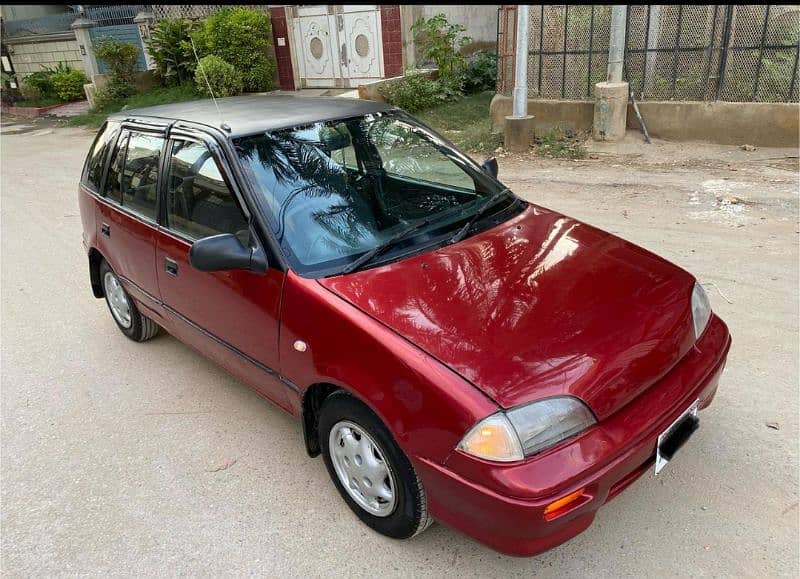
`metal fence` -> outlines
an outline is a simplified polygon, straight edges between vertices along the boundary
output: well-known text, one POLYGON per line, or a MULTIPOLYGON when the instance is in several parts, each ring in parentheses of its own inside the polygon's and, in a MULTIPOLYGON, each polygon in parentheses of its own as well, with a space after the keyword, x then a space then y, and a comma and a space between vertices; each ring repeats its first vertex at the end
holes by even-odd
POLYGON ((76 4, 75 9, 71 8, 60 14, 47 15, 29 19, 9 21, 4 21, 4 35, 10 38, 24 36, 49 34, 70 31, 72 23, 80 16, 95 22, 96 26, 111 26, 132 24, 137 13, 145 9, 144 5, 83 5, 83 13, 79 12, 76 4))
POLYGON ((135 17, 139 12, 147 10, 149 7, 145 5, 102 5, 90 6, 86 5, 84 8, 84 17, 95 22, 95 25, 100 27, 113 26, 132 24, 135 17))
MULTIPOLYGON (((152 5, 151 11, 156 21, 166 18, 183 18, 193 20, 197 20, 205 18, 226 7, 234 7, 234 5, 152 5)), ((268 5, 240 5, 245 7, 268 12, 268 5)))
MULTIPOLYGON (((639 99, 646 100, 707 100, 781 102, 798 102, 798 59, 800 55, 800 7, 793 5, 629 5, 627 13, 624 74, 639 99)), ((593 98, 594 84, 606 80, 611 5, 543 5, 531 7, 529 22, 528 84, 530 97, 580 100, 593 98)), ((503 6, 500 19, 508 28, 498 39, 499 69, 498 90, 509 95, 513 87, 513 52, 515 24, 515 6, 503 6)))

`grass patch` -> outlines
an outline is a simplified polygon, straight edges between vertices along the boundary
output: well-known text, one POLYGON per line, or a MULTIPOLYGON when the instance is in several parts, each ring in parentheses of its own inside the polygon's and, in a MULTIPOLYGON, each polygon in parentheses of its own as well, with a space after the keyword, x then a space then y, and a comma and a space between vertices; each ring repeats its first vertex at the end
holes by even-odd
POLYGON ((158 105, 195 100, 203 98, 192 84, 185 84, 174 87, 159 87, 153 88, 125 99, 112 99, 104 102, 99 106, 85 113, 65 120, 67 126, 86 126, 92 128, 99 128, 109 115, 124 109, 134 109, 158 105))
POLYGON ((492 133, 489 113, 489 106, 494 94, 493 90, 479 93, 466 96, 457 101, 450 102, 415 114, 422 120, 440 132, 457 146, 463 150, 482 153, 491 152, 503 144, 503 133, 492 133))
POLYGON ((587 153, 586 148, 583 146, 581 137, 571 131, 566 131, 562 128, 556 127, 536 136, 535 141, 537 145, 537 153, 541 156, 555 158, 582 159, 586 157, 587 153))
POLYGON ((52 105, 67 104, 55 97, 45 98, 16 101, 13 106, 20 107, 31 107, 36 108, 52 106, 52 105))

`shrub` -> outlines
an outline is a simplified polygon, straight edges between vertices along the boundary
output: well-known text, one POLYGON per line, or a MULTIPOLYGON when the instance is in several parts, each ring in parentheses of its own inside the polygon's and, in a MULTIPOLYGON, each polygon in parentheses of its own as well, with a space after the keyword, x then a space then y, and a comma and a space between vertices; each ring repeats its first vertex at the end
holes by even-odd
POLYGON ((127 43, 108 37, 103 37, 95 44, 95 52, 98 58, 105 62, 111 70, 108 91, 115 97, 124 97, 132 95, 135 91, 133 79, 140 51, 139 47, 133 44, 127 43))
POLYGON ((202 27, 192 34, 201 55, 215 54, 232 65, 242 74, 245 91, 264 91, 273 89, 273 77, 276 65, 270 54, 272 34, 270 16, 262 11, 246 8, 226 8, 207 18, 203 23, 202 27))
POLYGON ((42 70, 33 73, 24 78, 20 87, 20 91, 25 100, 36 101, 55 97, 55 91, 52 80, 53 73, 46 70, 42 70))
POLYGON ((213 96, 218 97, 225 97, 240 94, 243 88, 243 84, 242 75, 230 64, 219 57, 214 55, 209 55, 202 58, 196 68, 195 75, 195 81, 198 89, 202 94, 209 95, 209 84, 213 92, 213 96))
POLYGON ((486 51, 478 51, 469 57, 467 61, 467 65, 463 76, 464 80, 464 91, 469 94, 490 90, 494 91, 496 87, 497 69, 497 57, 494 52, 486 51))
POLYGON ((100 112, 113 111, 118 103, 124 103, 126 99, 119 97, 115 97, 108 87, 99 89, 95 92, 94 99, 94 106, 92 110, 96 112, 100 112))
POLYGON ((420 18, 411 26, 416 41, 422 52, 422 57, 436 65, 438 69, 438 80, 431 80, 420 76, 408 75, 399 83, 389 89, 385 95, 387 101, 411 112, 423 110, 442 103, 457 100, 463 96, 466 80, 467 60, 459 50, 471 42, 471 38, 463 35, 466 27, 449 23, 443 13, 428 19, 420 18))
POLYGON ((440 13, 429 19, 420 18, 410 27, 415 36, 415 40, 422 49, 423 58, 428 59, 435 63, 439 70, 440 78, 456 77, 462 75, 466 64, 466 60, 459 50, 471 42, 471 37, 461 35, 466 29, 463 25, 450 24, 443 13, 440 13))
POLYGON ((68 73, 74 71, 66 62, 61 61, 54 67, 42 66, 43 71, 54 74, 57 73, 68 73))
POLYGON ((436 80, 428 78, 423 74, 411 72, 407 72, 403 79, 381 91, 388 103, 399 107, 409 112, 415 112, 427 109, 442 103, 457 100, 462 94, 459 79, 440 79, 436 80))
POLYGON ((58 98, 65 102, 70 102, 85 99, 85 94, 83 86, 90 81, 83 72, 76 70, 71 70, 67 72, 58 72, 53 74, 51 78, 54 90, 58 98))
POLYGON ((170 86, 179 85, 192 78, 196 67, 196 62, 190 39, 194 26, 193 22, 182 18, 166 18, 158 22, 151 33, 151 38, 145 42, 149 52, 156 66, 156 73, 163 85, 170 86))

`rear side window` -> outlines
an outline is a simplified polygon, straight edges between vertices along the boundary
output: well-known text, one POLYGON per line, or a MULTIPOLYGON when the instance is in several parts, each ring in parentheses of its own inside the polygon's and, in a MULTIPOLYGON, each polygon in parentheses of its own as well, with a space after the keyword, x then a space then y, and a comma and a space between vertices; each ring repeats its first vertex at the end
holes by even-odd
POLYGON ((84 183, 98 192, 101 188, 101 183, 104 164, 109 148, 113 142, 112 138, 116 131, 116 126, 109 123, 106 123, 98 134, 93 144, 86 161, 84 173, 84 183))
POLYGON ((124 131, 118 140, 108 167, 107 176, 103 193, 104 196, 118 203, 121 203, 121 187, 120 183, 129 135, 128 131, 124 131))
POLYGON ((121 181, 122 195, 122 205, 134 212, 155 221, 158 193, 157 187, 159 162, 164 139, 160 136, 143 133, 131 132, 128 139, 127 149, 121 181))
POLYGON ((194 239, 210 236, 222 233, 243 234, 247 231, 247 222, 234 196, 227 185, 211 152, 205 145, 189 141, 175 141, 171 151, 167 184, 167 216, 170 229, 194 239))

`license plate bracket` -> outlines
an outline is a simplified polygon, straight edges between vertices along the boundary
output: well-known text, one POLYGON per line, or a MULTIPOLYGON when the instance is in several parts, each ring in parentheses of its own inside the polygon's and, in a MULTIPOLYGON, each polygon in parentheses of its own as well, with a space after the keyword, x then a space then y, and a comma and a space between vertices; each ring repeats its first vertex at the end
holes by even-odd
POLYGON ((672 424, 659 435, 657 442, 655 468, 655 474, 657 474, 664 468, 683 445, 699 427, 699 399, 693 402, 672 424))

